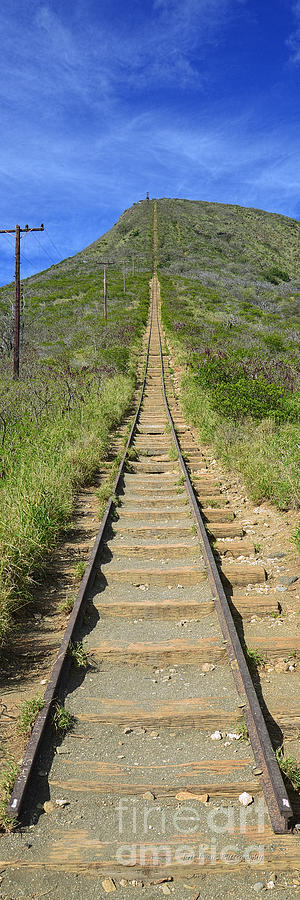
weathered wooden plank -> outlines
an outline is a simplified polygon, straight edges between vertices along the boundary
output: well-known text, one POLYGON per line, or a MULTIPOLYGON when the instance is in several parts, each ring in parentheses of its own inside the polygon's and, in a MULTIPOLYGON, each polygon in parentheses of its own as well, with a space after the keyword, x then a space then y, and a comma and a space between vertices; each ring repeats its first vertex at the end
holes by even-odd
POLYGON ((119 513, 123 518, 126 517, 132 519, 136 518, 141 521, 144 520, 149 521, 153 520, 153 524, 162 519, 172 521, 187 519, 193 524, 188 506, 183 505, 175 507, 161 506, 155 510, 149 507, 138 505, 135 507, 128 507, 121 505, 119 508, 119 513))
POLYGON ((222 556, 227 557, 225 556, 236 558, 240 556, 255 556, 255 550, 253 541, 245 539, 238 541, 233 540, 228 542, 217 540, 215 546, 215 550, 222 556))
POLYGON ((139 663, 149 665, 156 665, 166 663, 196 664, 200 662, 208 662, 216 663, 227 658, 225 646, 219 643, 217 638, 205 638, 193 641, 185 639, 173 638, 175 639, 159 642, 145 642, 125 644, 106 641, 90 648, 90 652, 96 657, 114 662, 139 663))
POLYGON ((213 601, 203 601, 199 602, 170 600, 162 601, 105 601, 101 599, 100 601, 95 601, 94 606, 101 614, 110 617, 130 617, 150 619, 165 619, 169 621, 178 621, 181 619, 191 619, 200 621, 202 617, 211 613, 214 609, 214 605, 213 601))
POLYGON ((243 537, 243 529, 241 525, 236 521, 230 523, 223 521, 218 522, 213 522, 209 523, 209 532, 213 538, 224 537, 243 537))
POLYGON ((254 565, 248 564, 248 565, 242 562, 229 564, 224 561, 221 568, 221 575, 230 583, 236 585, 243 585, 260 583, 264 583, 266 579, 266 573, 264 567, 258 564, 254 565))
MULTIPOLYGON (((152 793, 155 799, 166 798, 176 799, 176 795, 180 790, 180 786, 155 783, 124 783, 120 782, 114 783, 80 778, 55 779, 49 781, 50 785, 65 792, 72 791, 82 793, 89 793, 105 795, 132 796, 142 796, 148 791, 152 793)), ((243 790, 254 796, 260 795, 262 791, 259 778, 255 780, 241 782, 226 782, 215 784, 205 782, 195 785, 181 785, 181 790, 192 795, 181 802, 191 802, 197 803, 197 796, 201 804, 201 796, 206 795, 212 798, 237 799, 243 790)))
POLYGON ((226 522, 230 522, 234 520, 234 513, 229 509, 219 508, 221 509, 207 507, 203 507, 202 512, 205 519, 210 523, 219 522, 221 523, 226 522))
POLYGON ((158 559, 178 558, 188 556, 200 557, 201 553, 199 546, 195 543, 180 542, 176 543, 158 543, 128 544, 124 542, 118 543, 115 541, 113 545, 114 556, 117 558, 121 556, 127 556, 142 557, 146 559, 160 558, 158 559))
MULTIPOLYGON (((126 525, 122 522, 118 522, 114 523, 114 530, 116 533, 127 534, 134 534, 141 537, 159 537, 172 535, 177 536, 192 535, 192 520, 187 517, 181 523, 174 524, 168 519, 168 524, 160 525, 156 525, 153 521, 153 525, 140 525, 136 527, 135 524, 130 524, 130 521, 126 525)), ((150 517, 149 515, 148 520, 149 522, 150 517)))
POLYGON ((200 583, 207 579, 207 575, 204 569, 197 569, 195 563, 193 567, 185 567, 179 566, 175 568, 170 568, 162 567, 161 569, 149 566, 138 569, 132 567, 125 569, 114 569, 112 563, 102 566, 102 574, 105 578, 108 584, 115 583, 129 583, 133 585, 148 584, 164 585, 167 584, 195 585, 200 583))

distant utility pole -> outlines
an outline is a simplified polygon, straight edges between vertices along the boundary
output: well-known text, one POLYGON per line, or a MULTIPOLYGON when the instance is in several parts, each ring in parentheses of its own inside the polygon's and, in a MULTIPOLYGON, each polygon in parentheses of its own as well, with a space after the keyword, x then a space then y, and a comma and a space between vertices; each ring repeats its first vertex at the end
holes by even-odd
POLYGON ((106 323, 107 321, 107 267, 110 263, 110 261, 102 261, 103 269, 103 286, 104 296, 103 305, 104 317, 106 323))
POLYGON ((134 276, 135 272, 135 255, 133 252, 132 257, 132 273, 134 276))
POLYGON ((126 292, 126 265, 124 262, 123 271, 123 285, 124 295, 126 292))
POLYGON ((15 294, 14 317, 14 350, 13 373, 14 378, 19 378, 20 337, 20 236, 21 232, 29 233, 30 232, 44 231, 44 224, 36 228, 31 228, 27 225, 22 229, 18 224, 14 229, 9 229, 1 230, 0 233, 15 234, 16 235, 15 242, 15 294))
POLYGON ((104 295, 104 315, 105 323, 107 320, 107 286, 106 269, 107 267, 105 262, 104 264, 103 275, 104 295))

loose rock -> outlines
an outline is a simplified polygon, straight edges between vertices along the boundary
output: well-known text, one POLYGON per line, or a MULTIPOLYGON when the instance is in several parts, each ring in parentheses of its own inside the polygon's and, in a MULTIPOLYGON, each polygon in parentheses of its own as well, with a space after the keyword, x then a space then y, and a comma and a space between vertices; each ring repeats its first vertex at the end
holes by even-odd
POLYGON ((270 559, 280 559, 285 557, 286 555, 286 553, 280 551, 276 552, 277 551, 270 553, 267 554, 267 558, 270 559))
POLYGON ((115 883, 111 877, 104 879, 103 883, 102 881, 102 886, 104 890, 106 893, 110 893, 116 891, 116 887, 115 883))
POLYGON ((252 803, 254 799, 252 795, 251 795, 246 792, 244 792, 239 795, 239 801, 242 805, 246 807, 252 803))
POLYGON ((223 735, 222 735, 220 731, 216 730, 211 736, 212 741, 213 740, 218 740, 216 741, 222 740, 223 735))
POLYGON ((298 579, 298 577, 296 576, 281 576, 279 579, 279 580, 282 585, 290 586, 295 583, 298 579))
POLYGON ((52 812, 53 811, 55 807, 53 801, 49 800, 50 801, 45 801, 43 805, 44 812, 48 814, 52 812))

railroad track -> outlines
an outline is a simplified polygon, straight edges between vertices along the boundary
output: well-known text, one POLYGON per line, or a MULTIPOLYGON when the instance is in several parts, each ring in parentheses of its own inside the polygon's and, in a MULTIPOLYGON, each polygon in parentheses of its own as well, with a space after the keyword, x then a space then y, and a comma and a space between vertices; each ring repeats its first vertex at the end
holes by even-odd
MULTIPOLYGON (((263 581, 264 571, 248 562, 216 565, 204 524, 203 517, 222 557, 226 539, 247 551, 247 542, 229 509, 223 507, 218 485, 207 473, 198 444, 182 417, 174 396, 167 358, 162 352, 159 284, 155 271, 151 285, 151 317, 142 394, 125 455, 116 481, 117 505, 110 501, 47 689, 44 707, 36 722, 10 802, 9 813, 34 824, 34 847, 24 856, 15 835, 5 838, 6 856, 1 853, 0 868, 21 872, 22 884, 31 884, 32 873, 43 869, 43 873, 103 877, 109 887, 110 879, 146 878, 150 881, 207 871, 225 872, 270 866, 286 872, 296 864, 298 841, 290 832, 294 813, 275 757, 268 730, 293 727, 292 713, 271 711, 265 722, 235 624, 253 613, 255 593, 243 594, 243 585, 263 581), (53 699, 62 696, 76 723, 58 747, 50 723, 53 699), (84 675, 70 666, 67 650, 70 640, 82 640, 90 663, 84 675), (234 835, 235 848, 222 857, 223 849, 216 849, 216 837, 222 832, 226 842, 234 835), (245 793, 252 799, 244 808, 239 798, 245 793)), ((271 611, 268 597, 257 594, 260 614, 271 611)), ((91 897, 88 882, 83 896, 91 897)))

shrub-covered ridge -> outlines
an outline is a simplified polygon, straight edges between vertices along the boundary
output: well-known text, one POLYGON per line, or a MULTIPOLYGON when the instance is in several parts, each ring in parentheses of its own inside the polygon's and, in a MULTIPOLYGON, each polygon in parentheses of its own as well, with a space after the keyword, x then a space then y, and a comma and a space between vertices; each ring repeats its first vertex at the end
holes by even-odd
POLYGON ((299 505, 299 452, 300 346, 299 342, 300 274, 299 260, 300 226, 298 222, 261 211, 198 202, 165 200, 158 203, 158 225, 160 276, 162 291, 162 315, 165 329, 177 356, 187 373, 182 388, 182 399, 187 415, 199 429, 202 439, 211 443, 224 461, 241 473, 255 500, 270 499, 280 507, 299 505), (174 220, 177 237, 176 258, 174 248, 174 220))

